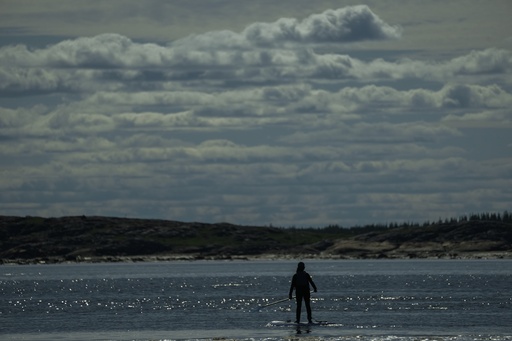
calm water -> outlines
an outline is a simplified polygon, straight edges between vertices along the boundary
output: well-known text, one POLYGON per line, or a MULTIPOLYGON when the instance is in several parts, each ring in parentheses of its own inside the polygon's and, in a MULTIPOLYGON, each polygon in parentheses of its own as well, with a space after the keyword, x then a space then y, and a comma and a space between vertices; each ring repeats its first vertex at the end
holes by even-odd
POLYGON ((314 319, 330 321, 330 326, 297 327, 268 325, 272 320, 294 320, 294 303, 289 301, 263 308, 258 307, 286 298, 291 277, 296 269, 296 261, 208 261, 145 263, 32 265, 28 266, 0 266, 0 340, 148 340, 226 338, 261 340, 305 339, 342 340, 512 340, 512 260, 381 260, 359 261, 306 261, 306 270, 311 274, 319 289, 312 304, 314 319))

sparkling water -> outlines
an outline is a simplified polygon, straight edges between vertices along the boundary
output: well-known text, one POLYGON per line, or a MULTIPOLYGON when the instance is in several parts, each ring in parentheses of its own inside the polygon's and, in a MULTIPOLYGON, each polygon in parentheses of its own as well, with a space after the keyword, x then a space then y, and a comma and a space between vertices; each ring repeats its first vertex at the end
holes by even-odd
MULTIPOLYGON (((327 321, 327 325, 295 326, 291 324, 271 324, 272 321, 295 320, 295 302, 286 300, 272 305, 267 305, 287 298, 290 282, 298 261, 186 261, 143 263, 68 264, 48 265, 0 265, 0 340, 153 340, 226 338, 233 339, 268 340, 301 339, 310 340, 512 340, 512 260, 305 260, 306 268, 318 287, 318 293, 312 294, 313 319, 327 321)), ((306 321, 304 306, 302 320, 306 321)))

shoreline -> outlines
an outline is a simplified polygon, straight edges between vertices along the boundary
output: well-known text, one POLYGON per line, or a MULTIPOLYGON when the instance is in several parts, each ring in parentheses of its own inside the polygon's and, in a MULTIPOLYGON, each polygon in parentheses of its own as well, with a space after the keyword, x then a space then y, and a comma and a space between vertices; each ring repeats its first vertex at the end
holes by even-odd
POLYGON ((5 265, 29 265, 62 264, 75 264, 86 263, 90 264, 99 263, 132 263, 155 262, 196 261, 259 261, 263 260, 268 261, 293 260, 301 259, 307 260, 397 260, 418 259, 441 260, 479 260, 512 259, 512 252, 506 251, 477 251, 473 252, 465 252, 441 254, 430 254, 398 255, 394 254, 388 255, 382 253, 363 256, 340 255, 296 254, 272 254, 250 255, 209 255, 187 254, 159 255, 115 256, 104 256, 82 257, 72 260, 61 257, 45 257, 29 259, 0 259, 0 266, 5 265))

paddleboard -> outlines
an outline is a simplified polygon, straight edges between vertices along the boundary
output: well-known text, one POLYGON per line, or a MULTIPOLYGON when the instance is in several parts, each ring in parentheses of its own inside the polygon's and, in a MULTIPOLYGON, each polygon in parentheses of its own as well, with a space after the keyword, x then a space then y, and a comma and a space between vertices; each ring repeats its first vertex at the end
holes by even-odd
POLYGON ((303 322, 297 323, 290 320, 284 321, 275 320, 270 322, 266 325, 269 327, 294 327, 321 326, 327 326, 332 324, 326 321, 314 321, 311 323, 303 322))

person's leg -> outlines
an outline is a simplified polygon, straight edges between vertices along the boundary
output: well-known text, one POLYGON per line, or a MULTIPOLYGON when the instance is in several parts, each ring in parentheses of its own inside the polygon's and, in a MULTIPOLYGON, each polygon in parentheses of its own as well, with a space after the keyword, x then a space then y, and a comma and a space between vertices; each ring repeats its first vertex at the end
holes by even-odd
POLYGON ((296 295, 296 323, 300 323, 301 311, 302 302, 303 298, 302 294, 297 292, 296 295))
POLYGON ((310 302, 310 293, 306 293, 304 296, 305 304, 307 312, 307 314, 308 322, 312 323, 312 312, 310 302))

